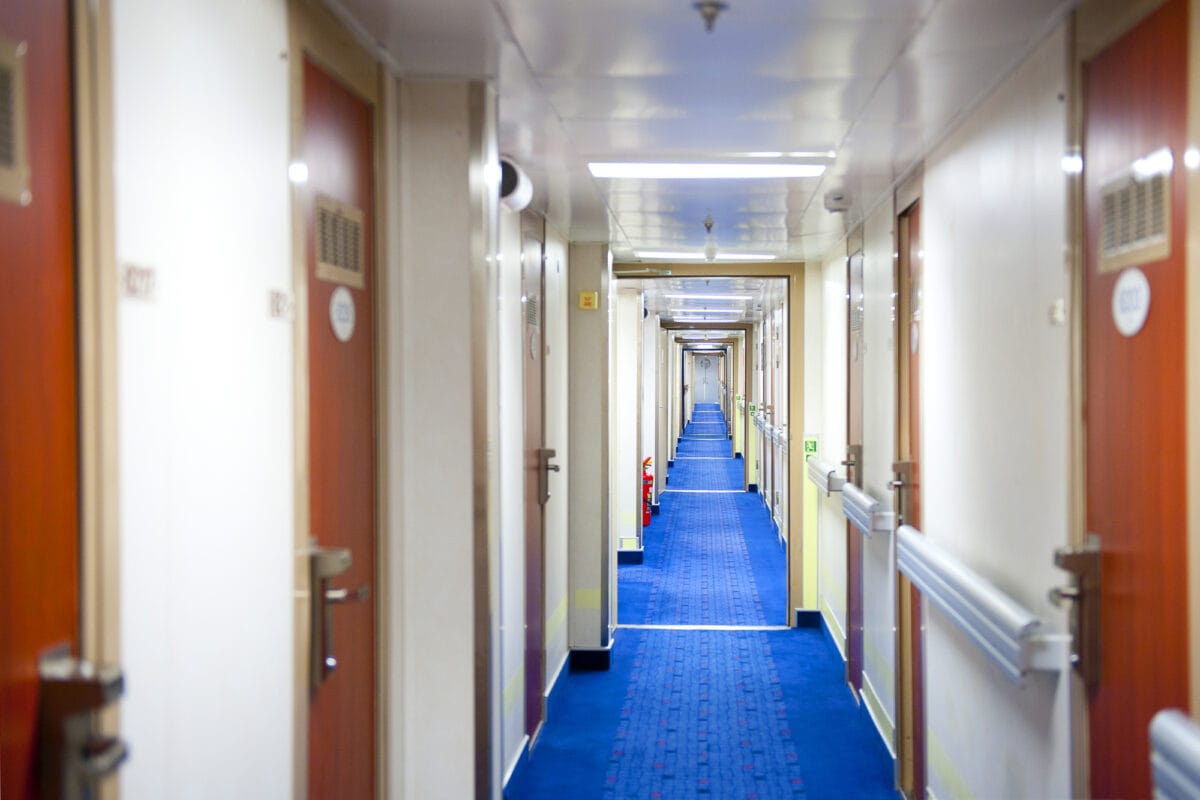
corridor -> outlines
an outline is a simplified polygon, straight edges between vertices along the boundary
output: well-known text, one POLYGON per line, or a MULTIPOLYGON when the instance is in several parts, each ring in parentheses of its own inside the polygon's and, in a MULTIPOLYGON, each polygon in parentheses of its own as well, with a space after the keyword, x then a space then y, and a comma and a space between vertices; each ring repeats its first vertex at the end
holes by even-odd
POLYGON ((742 491, 742 460, 732 454, 727 423, 717 404, 698 404, 679 442, 660 513, 645 530, 645 563, 619 567, 618 624, 609 671, 571 671, 550 698, 550 715, 526 762, 515 771, 505 796, 510 800, 613 798, 895 798, 889 754, 847 687, 841 657, 823 629, 785 627, 785 552, 759 494, 742 491))

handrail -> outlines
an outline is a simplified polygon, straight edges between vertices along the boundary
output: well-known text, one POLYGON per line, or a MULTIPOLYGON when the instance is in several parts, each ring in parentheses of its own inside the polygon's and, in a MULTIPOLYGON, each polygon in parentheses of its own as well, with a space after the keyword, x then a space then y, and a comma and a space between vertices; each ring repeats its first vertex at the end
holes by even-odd
POLYGON ((1200 796, 1200 725, 1178 710, 1165 710, 1157 713, 1150 724, 1151 766, 1156 800, 1186 800, 1200 796))
POLYGON ((852 483, 846 483, 842 489, 843 514, 864 534, 869 537, 876 532, 891 532, 895 526, 895 513, 881 511, 879 501, 864 492, 852 483))
POLYGON ((836 468, 820 460, 815 456, 809 456, 807 460, 807 474, 810 481, 828 497, 833 491, 841 492, 846 479, 836 474, 836 468))
POLYGON ((897 567, 925 596, 952 620, 1014 681, 1019 683, 1025 674, 1030 670, 1061 671, 1067 667, 1070 636, 1063 634, 1040 634, 1042 623, 1038 617, 911 526, 904 525, 899 528, 897 540, 897 567))

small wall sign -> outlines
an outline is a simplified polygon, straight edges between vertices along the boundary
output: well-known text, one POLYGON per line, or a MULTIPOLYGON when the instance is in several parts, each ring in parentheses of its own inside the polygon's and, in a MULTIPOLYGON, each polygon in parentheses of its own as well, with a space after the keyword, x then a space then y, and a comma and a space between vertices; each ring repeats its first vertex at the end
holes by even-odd
POLYGON ((355 307, 353 297, 349 289, 343 286, 338 286, 331 295, 329 311, 331 326, 335 337, 342 342, 348 342, 353 335, 356 319, 355 307))
POLYGON ((1150 284, 1144 273, 1138 267, 1131 267, 1121 272, 1114 286, 1112 298, 1112 314, 1117 329, 1123 336, 1132 337, 1142 330, 1148 315, 1151 298, 1150 284))
POLYGON ((584 310, 599 310, 599 291, 580 291, 578 301, 579 309, 584 310))

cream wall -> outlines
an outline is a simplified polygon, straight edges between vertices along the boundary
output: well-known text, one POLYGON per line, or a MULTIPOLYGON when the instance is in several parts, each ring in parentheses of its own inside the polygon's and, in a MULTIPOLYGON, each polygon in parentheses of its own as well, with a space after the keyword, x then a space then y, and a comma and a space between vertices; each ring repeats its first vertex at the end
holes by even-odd
MULTIPOLYGON (((895 455, 896 407, 894 327, 894 225, 893 202, 887 201, 875 209, 865 221, 863 232, 864 245, 863 462, 864 489, 887 510, 893 509, 894 495, 888 484, 893 479, 892 464, 895 455)), ((896 649, 895 645, 896 611, 895 549, 893 536, 878 534, 863 540, 864 695, 879 732, 894 754, 896 649)))
MULTIPOLYGON (((847 311, 846 294, 846 264, 844 255, 836 253, 826 258, 819 275, 819 285, 810 287, 813 294, 821 298, 821 313, 816 317, 814 333, 824 345, 819 359, 822 424, 817 432, 819 457, 823 460, 838 467, 838 474, 845 476, 845 468, 840 466, 846 452, 847 311)), ((846 521, 841 509, 840 495, 819 499, 819 606, 839 648, 845 656, 847 579, 846 521)))
POLYGON ((640 440, 638 434, 638 423, 641 399, 638 378, 641 348, 642 298, 640 289, 619 287, 614 290, 613 324, 614 340, 611 356, 614 381, 610 396, 610 431, 612 450, 610 466, 612 491, 609 498, 614 537, 619 547, 627 549, 640 547, 640 440))
POLYGON ((525 605, 526 601, 524 417, 524 322, 522 301, 521 214, 502 207, 499 211, 499 286, 496 340, 499 353, 499 398, 500 606, 499 610, 502 705, 502 758, 506 776, 521 753, 525 738, 525 605))
MULTIPOLYGON (((388 613, 392 657, 388 666, 389 767, 392 798, 458 798, 474 796, 476 757, 476 593, 486 609, 498 608, 498 506, 497 451, 496 353, 493 332, 498 292, 493 269, 495 200, 482 179, 484 161, 494 159, 494 106, 487 88, 467 81, 409 81, 399 83, 394 113, 399 117, 397 195, 421 200, 394 208, 398 238, 389 299, 389 410, 388 471, 391 502, 388 519, 390 603, 388 613), (483 494, 477 490, 477 472, 491 473, 483 494), (477 541, 477 516, 487 528, 486 541, 477 541), (476 563, 483 564, 485 582, 481 582, 476 563)), ((491 781, 500 783, 499 637, 493 629, 483 646, 491 653, 489 683, 494 704, 480 711, 492 741, 491 781)))
POLYGON ((289 80, 285 5, 281 1, 181 3, 121 0, 112 4, 116 263, 154 270, 155 287, 149 299, 122 298, 117 309, 120 543, 120 650, 128 687, 120 709, 122 733, 134 755, 119 773, 124 798, 292 797, 293 332, 291 322, 269 316, 269 292, 292 290, 289 160, 289 80))
MULTIPOLYGON (((659 314, 649 314, 642 322, 642 339, 641 356, 642 370, 641 443, 639 453, 639 463, 649 456, 653 459, 652 474, 657 474, 659 470, 659 459, 655 457, 656 447, 658 392, 658 362, 659 314)), ((641 474, 639 469, 639 488, 641 474)))
MULTIPOLYGON (((1061 28, 1048 38, 926 161, 923 197, 924 305, 921 370, 925 533, 1042 618, 1052 630, 1065 631, 1065 615, 1048 604, 1047 591, 1065 577, 1052 564, 1053 550, 1068 541, 1069 330, 1050 321, 1049 309, 1056 300, 1070 296, 1064 260, 1066 183, 1060 167, 1067 127, 1061 95, 1066 89, 1067 48, 1061 28)), ((931 786, 937 797, 1069 797, 1068 673, 1034 674, 1023 687, 1014 686, 937 610, 929 610, 926 619, 926 668, 931 786)))
POLYGON ((600 309, 583 311, 576 302, 568 303, 569 369, 568 378, 570 451, 566 468, 568 491, 570 497, 568 538, 569 582, 569 642, 571 649, 598 649, 610 646, 610 626, 615 622, 611 613, 610 591, 615 558, 609 524, 609 459, 608 410, 609 314, 611 263, 608 247, 600 244, 570 244, 569 252, 568 290, 572 299, 582 292, 598 292, 600 309))
POLYGON ((568 399, 569 344, 567 331, 568 295, 568 244, 566 238, 551 226, 546 225, 546 263, 544 301, 545 317, 545 439, 547 448, 557 450, 553 462, 560 466, 560 471, 549 473, 550 500, 545 507, 545 597, 546 681, 548 690, 566 662, 568 642, 567 618, 568 602, 568 523, 570 498, 568 492, 569 437, 568 426, 570 411, 568 399))

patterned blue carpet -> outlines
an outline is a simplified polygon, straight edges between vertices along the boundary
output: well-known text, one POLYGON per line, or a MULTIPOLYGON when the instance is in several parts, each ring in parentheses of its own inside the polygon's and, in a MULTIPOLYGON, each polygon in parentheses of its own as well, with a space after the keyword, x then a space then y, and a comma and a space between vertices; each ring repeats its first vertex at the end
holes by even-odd
MULTIPOLYGON (((645 531, 645 563, 619 566, 618 622, 625 625, 697 626, 701 628, 619 628, 615 635, 611 668, 605 672, 572 672, 563 677, 552 698, 548 719, 530 757, 505 789, 506 800, 600 800, 712 798, 716 800, 818 800, 822 798, 896 799, 890 760, 869 719, 846 688, 842 659, 822 630, 765 628, 786 624, 786 558, 761 498, 737 490, 706 493, 670 491, 661 495, 662 511, 645 531), (757 626, 749 631, 705 626, 757 626)), ((679 457, 670 473, 670 490, 742 489, 741 461, 730 458, 729 441, 691 438, 692 425, 725 425, 716 406, 697 408, 677 454, 723 456, 725 461, 702 461, 696 469, 679 457), (724 451, 684 452, 704 445, 724 451)))

